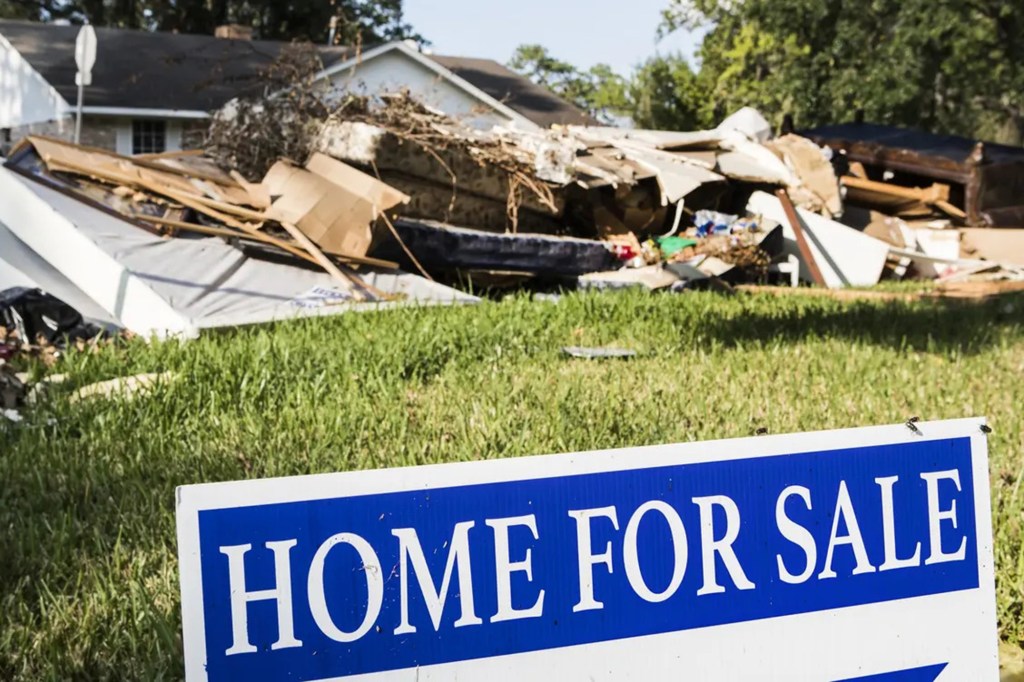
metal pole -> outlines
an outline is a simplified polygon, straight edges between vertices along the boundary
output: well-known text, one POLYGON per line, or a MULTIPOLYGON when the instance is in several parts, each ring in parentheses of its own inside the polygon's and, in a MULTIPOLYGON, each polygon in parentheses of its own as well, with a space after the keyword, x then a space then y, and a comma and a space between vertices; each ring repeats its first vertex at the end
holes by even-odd
POLYGON ((77 99, 76 118, 74 137, 74 142, 76 145, 80 144, 80 139, 82 116, 84 87, 81 75, 79 73, 79 79, 77 99))

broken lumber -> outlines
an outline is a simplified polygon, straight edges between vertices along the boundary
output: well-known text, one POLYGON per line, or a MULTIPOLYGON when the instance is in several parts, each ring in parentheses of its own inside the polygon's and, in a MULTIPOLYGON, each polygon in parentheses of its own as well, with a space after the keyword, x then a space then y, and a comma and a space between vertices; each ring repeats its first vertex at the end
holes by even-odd
POLYGON ((357 281, 355 277, 341 270, 297 227, 286 222, 281 222, 282 227, 308 252, 320 266, 333 277, 343 283, 358 300, 365 300, 365 295, 356 288, 357 281))
POLYGON ((804 235, 800 219, 786 189, 777 190, 776 195, 781 203, 791 227, 795 235, 799 251, 806 264, 815 285, 826 286, 825 280, 817 264, 804 235))

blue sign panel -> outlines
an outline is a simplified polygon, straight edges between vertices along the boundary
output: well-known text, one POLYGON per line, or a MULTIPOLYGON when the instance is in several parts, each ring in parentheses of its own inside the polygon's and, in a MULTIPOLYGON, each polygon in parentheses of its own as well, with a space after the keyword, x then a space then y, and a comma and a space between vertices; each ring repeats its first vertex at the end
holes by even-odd
MULTIPOLYGON (((188 560, 200 571, 202 672, 209 680, 266 679, 328 679, 585 645, 972 590, 981 585, 971 438, 950 437, 775 456, 743 456, 741 451, 722 459, 584 473, 537 471, 546 477, 444 484, 372 494, 320 493, 313 500, 197 505, 191 518, 198 537, 188 560)), ((303 479, 281 479, 275 486, 300 485, 303 479)), ((940 672, 947 662, 933 659, 933 669, 940 672)))

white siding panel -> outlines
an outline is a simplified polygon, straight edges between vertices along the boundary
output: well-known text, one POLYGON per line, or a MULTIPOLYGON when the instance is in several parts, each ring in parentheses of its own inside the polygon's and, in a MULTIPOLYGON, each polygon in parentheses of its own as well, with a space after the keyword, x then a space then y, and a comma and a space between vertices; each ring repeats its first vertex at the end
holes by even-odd
POLYGON ((406 89, 417 99, 427 105, 477 128, 488 129, 495 125, 510 125, 512 120, 462 89, 398 51, 394 50, 377 56, 353 68, 336 73, 331 78, 331 88, 338 92, 349 92, 365 95, 377 95, 406 89))
POLYGON ((4 37, 0 34, 0 128, 12 128, 32 124, 58 120, 67 114, 68 104, 56 91, 21 55, 4 37))

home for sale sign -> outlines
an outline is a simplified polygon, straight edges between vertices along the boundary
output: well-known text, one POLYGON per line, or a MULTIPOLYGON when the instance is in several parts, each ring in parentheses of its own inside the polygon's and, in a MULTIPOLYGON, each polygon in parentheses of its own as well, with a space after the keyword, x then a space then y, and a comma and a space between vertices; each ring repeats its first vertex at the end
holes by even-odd
POLYGON ((177 510, 187 680, 728 680, 997 680, 997 644, 986 441, 982 420, 952 421, 363 472, 180 487, 177 510))

